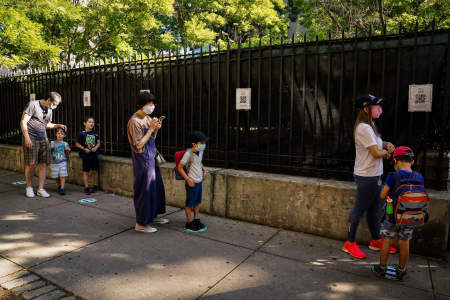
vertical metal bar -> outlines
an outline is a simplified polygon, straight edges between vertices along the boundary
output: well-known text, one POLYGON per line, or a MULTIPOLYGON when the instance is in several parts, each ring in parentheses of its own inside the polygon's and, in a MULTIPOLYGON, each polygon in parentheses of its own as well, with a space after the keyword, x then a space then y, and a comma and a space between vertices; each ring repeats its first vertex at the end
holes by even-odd
POLYGON ((221 63, 222 59, 221 58, 222 56, 220 50, 220 45, 218 42, 217 47, 217 73, 216 88, 217 86, 216 93, 216 145, 216 152, 215 159, 217 160, 220 156, 220 151, 219 147, 220 143, 219 134, 220 121, 219 117, 220 105, 220 87, 222 86, 221 81, 221 71, 221 63))
POLYGON ((312 133, 313 131, 313 148, 312 152, 313 162, 313 167, 316 167, 316 152, 317 140, 319 136, 319 134, 317 134, 317 112, 319 108, 318 107, 318 84, 319 62, 319 54, 318 41, 318 37, 316 34, 315 47, 315 61, 314 82, 314 99, 313 128, 312 133))
POLYGON ((257 141, 258 148, 257 152, 259 152, 260 139, 261 127, 261 90, 262 64, 262 38, 260 34, 258 49, 258 71, 257 76, 258 80, 257 87, 258 98, 257 99, 257 122, 256 126, 257 130, 257 137, 256 141, 257 141))
MULTIPOLYGON (((399 99, 400 87, 400 83, 401 61, 401 55, 402 41, 401 30, 401 26, 400 24, 399 30, 399 34, 397 48, 397 53, 396 74, 396 81, 394 109, 394 112, 397 112, 398 112, 399 99)), ((398 136, 397 137, 398 122, 398 114, 394 113, 394 138, 395 140, 398 136)))
POLYGON ((202 104, 203 96, 202 98, 203 92, 203 51, 201 46, 200 48, 199 64, 200 70, 200 80, 199 99, 199 129, 203 131, 202 120, 202 110, 203 102, 202 104))
POLYGON ((104 154, 105 152, 106 154, 107 150, 108 143, 111 143, 110 139, 108 142, 107 127, 107 102, 109 86, 108 82, 107 73, 107 60, 108 59, 104 58, 103 71, 103 76, 104 92, 102 95, 102 107, 103 115, 101 125, 102 123, 103 133, 103 137, 105 141, 103 148, 104 154))
MULTIPOLYGON (((303 56, 304 60, 303 60, 302 81, 302 92, 301 109, 300 114, 301 124, 300 145, 300 152, 303 156, 305 155, 304 150, 304 146, 305 124, 305 114, 306 92, 306 83, 307 61, 307 34, 306 32, 304 33, 303 56)), ((301 161, 304 162, 304 160, 301 161)))
MULTIPOLYGON (((160 109, 160 113, 163 113, 164 109, 165 99, 164 100, 165 94, 164 88, 165 84, 165 66, 164 55, 162 51, 160 52, 161 66, 161 83, 160 94, 159 98, 161 99, 160 109)), ((159 145, 163 146, 165 142, 165 138, 164 134, 165 132, 163 131, 159 138, 159 145)))
MULTIPOLYGON (((414 35, 413 56, 411 80, 414 85, 416 82, 416 75, 417 55, 417 49, 418 29, 418 24, 416 20, 416 25, 414 35)), ((409 115, 408 137, 409 144, 410 143, 411 143, 413 135, 414 123, 414 113, 410 112, 409 115)))
POLYGON ((290 105, 289 128, 289 162, 289 167, 292 167, 292 155, 293 157, 292 150, 293 139, 294 121, 294 115, 293 117, 294 109, 294 82, 295 82, 294 78, 296 73, 295 72, 295 66, 296 50, 297 48, 294 43, 295 43, 295 33, 293 33, 291 45, 291 62, 290 85, 290 105))
POLYGON ((332 71, 332 56, 331 51, 332 53, 331 44, 331 33, 329 33, 328 36, 327 50, 328 54, 328 64, 327 77, 326 100, 327 105, 326 120, 326 138, 325 149, 322 144, 322 146, 321 153, 323 158, 323 156, 325 152, 327 157, 330 152, 330 144, 331 122, 332 118, 331 113, 332 112, 331 107, 330 91, 332 71))
MULTIPOLYGON (((207 136, 210 136, 211 134, 211 96, 212 76, 212 60, 211 45, 209 45, 208 48, 208 107, 207 132, 207 136)), ((215 138, 217 139, 217 135, 215 138)), ((209 152, 208 155, 209 157, 209 152)))
POLYGON ((194 92, 195 84, 194 86, 195 80, 195 56, 194 49, 191 49, 191 89, 190 108, 190 134, 195 130, 194 127, 194 92))
POLYGON ((230 43, 229 40, 227 45, 226 62, 226 111, 225 132, 225 150, 224 148, 225 156, 225 168, 229 168, 229 159, 228 155, 229 151, 228 144, 229 146, 229 114, 230 88, 230 63, 231 65, 230 58, 230 43))
MULTIPOLYGON (((235 141, 235 160, 234 165, 237 170, 239 168, 240 148, 239 143, 240 145, 240 111, 236 109, 236 120, 235 141)), ((241 45, 240 40, 239 38, 238 43, 237 59, 236 64, 236 88, 240 88, 241 86, 241 45)), ((235 93, 233 93, 235 96, 236 97, 235 93)), ((235 99, 236 103, 237 99, 235 99)))
POLYGON ((184 65, 183 82, 184 82, 183 87, 183 124, 182 128, 183 138, 183 147, 185 147, 187 146, 186 141, 186 122, 186 95, 187 75, 187 64, 186 66, 187 61, 186 54, 187 50, 188 49, 184 48, 184 54, 183 52, 184 57, 183 61, 184 65))
POLYGON ((368 59, 368 63, 367 86, 367 92, 370 93, 371 89, 371 84, 372 66, 372 53, 373 55, 372 46, 372 25, 370 25, 369 32, 369 40, 368 59))
POLYGON ((280 71, 279 78, 279 93, 278 114, 278 145, 277 149, 278 157, 278 163, 280 166, 281 162, 281 145, 282 123, 282 113, 283 87, 284 57, 283 58, 284 52, 284 37, 281 37, 281 41, 282 47, 280 47, 280 66, 279 73, 280 71))
POLYGON ((114 73, 113 58, 111 57, 110 67, 109 70, 110 70, 109 79, 108 97, 105 102, 109 102, 107 106, 109 110, 109 118, 107 121, 108 124, 109 122, 110 150, 109 154, 112 155, 113 153, 113 146, 116 142, 113 137, 114 137, 113 132, 113 120, 115 120, 113 112, 114 104, 114 87, 115 89, 114 80, 114 73))
MULTIPOLYGON (((353 76, 353 83, 352 88, 353 86, 352 97, 352 101, 354 101, 356 97, 357 80, 358 64, 358 58, 359 54, 358 49, 358 33, 357 28, 355 28, 355 32, 353 50, 354 61, 353 76)), ((342 114, 340 114, 339 135, 339 141, 338 145, 340 149, 341 148, 342 142, 341 127, 342 129, 342 114)), ((339 111, 342 112, 342 105, 341 107, 342 100, 343 86, 341 86, 340 105, 339 111)), ((352 105, 352 117, 356 116, 355 115, 355 107, 356 106, 352 105)), ((344 54, 344 44, 342 44, 342 51, 344 54)), ((343 78, 344 71, 342 69, 342 77, 340 78, 343 78)))
MULTIPOLYGON (((168 79, 169 86, 168 90, 167 107, 167 116, 169 120, 170 120, 171 116, 171 110, 172 90, 173 90, 172 83, 172 59, 171 52, 169 49, 168 53, 169 67, 169 81, 168 79)), ((165 154, 167 155, 169 152, 170 148, 172 144, 170 140, 171 134, 170 135, 171 129, 171 125, 167 126, 166 124, 165 129, 166 127, 167 137, 167 146, 165 154)), ((168 124, 170 124, 170 121, 169 122, 168 124)))
MULTIPOLYGON (((247 80, 248 84, 247 87, 250 88, 252 87, 252 52, 251 37, 249 37, 248 50, 248 76, 247 80)), ((247 132, 246 137, 247 137, 246 142, 247 148, 247 152, 250 153, 250 142, 251 122, 251 113, 249 109, 246 113, 247 117, 247 121, 246 132, 247 132)), ((246 157, 250 157, 251 153, 246 157)), ((248 162, 249 158, 247 158, 248 162)))
POLYGON ((266 146, 266 153, 267 155, 265 161, 267 161, 269 166, 270 166, 272 161, 270 156, 271 150, 271 146, 272 132, 271 115, 272 93, 272 70, 273 48, 273 43, 272 36, 270 36, 269 61, 269 68, 268 72, 269 84, 268 91, 269 89, 268 102, 268 134, 269 138, 267 139, 266 146))
MULTIPOLYGON (((179 65, 180 67, 179 59, 179 52, 177 48, 175 55, 176 55, 176 72, 175 91, 175 121, 175 129, 174 127, 175 133, 175 145, 174 143, 175 149, 178 149, 178 102, 178 89, 180 80, 179 77, 179 65)), ((185 146, 184 144, 183 147, 185 146)))

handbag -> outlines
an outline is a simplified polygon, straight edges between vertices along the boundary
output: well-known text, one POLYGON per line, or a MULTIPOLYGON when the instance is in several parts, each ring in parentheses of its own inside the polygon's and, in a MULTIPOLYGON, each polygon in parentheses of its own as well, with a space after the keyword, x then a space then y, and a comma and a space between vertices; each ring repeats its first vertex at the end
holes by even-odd
POLYGON ((158 150, 156 150, 156 154, 155 159, 156 164, 158 167, 166 163, 166 161, 162 155, 158 150))

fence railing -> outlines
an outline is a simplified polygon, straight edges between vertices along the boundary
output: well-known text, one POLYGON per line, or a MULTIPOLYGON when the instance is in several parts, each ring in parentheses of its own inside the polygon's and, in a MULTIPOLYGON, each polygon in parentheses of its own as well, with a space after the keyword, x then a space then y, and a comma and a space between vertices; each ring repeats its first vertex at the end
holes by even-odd
MULTIPOLYGON (((0 142, 20 144, 21 138, 19 122, 23 109, 33 93, 38 100, 51 90, 60 92, 64 101, 55 112, 54 121, 68 125, 68 140, 73 144, 79 131, 83 130, 83 117, 93 116, 102 141, 101 153, 112 155, 130 155, 126 131, 127 121, 136 109, 135 99, 140 89, 150 89, 156 96, 158 105, 154 114, 167 116, 157 142, 158 147, 165 157, 172 159, 175 152, 187 146, 187 139, 192 130, 201 130, 211 137, 205 155, 206 164, 212 166, 348 179, 352 176, 354 155, 353 126, 355 118, 354 99, 358 94, 367 92, 385 97, 384 113, 378 124, 384 139, 399 145, 410 145, 419 156, 436 152, 439 160, 434 176, 440 180, 441 187, 446 184, 448 171, 442 167, 448 147, 449 131, 448 111, 450 75, 448 46, 449 30, 407 33, 405 34, 312 42, 286 41, 280 45, 239 47, 235 49, 209 49, 191 53, 166 53, 135 61, 121 60, 49 72, 35 72, 0 79, 2 117, 0 121, 0 142), (408 98, 409 84, 433 83, 432 112, 408 112, 408 98), (236 88, 251 88, 251 111, 236 111, 236 88), (90 91, 91 107, 83 106, 83 91, 90 91)), ((423 159, 419 166, 423 171, 427 160, 423 159)))

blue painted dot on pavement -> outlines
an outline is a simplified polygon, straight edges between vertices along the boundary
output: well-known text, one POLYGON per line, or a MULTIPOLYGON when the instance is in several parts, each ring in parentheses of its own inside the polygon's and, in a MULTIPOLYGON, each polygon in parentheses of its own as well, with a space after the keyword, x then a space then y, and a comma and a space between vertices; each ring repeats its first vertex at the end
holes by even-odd
POLYGON ((78 203, 83 204, 93 203, 99 201, 95 198, 84 198, 79 200, 78 199, 78 203))
POLYGON ((26 183, 26 181, 22 180, 18 181, 15 181, 10 184, 14 185, 25 185, 26 183))

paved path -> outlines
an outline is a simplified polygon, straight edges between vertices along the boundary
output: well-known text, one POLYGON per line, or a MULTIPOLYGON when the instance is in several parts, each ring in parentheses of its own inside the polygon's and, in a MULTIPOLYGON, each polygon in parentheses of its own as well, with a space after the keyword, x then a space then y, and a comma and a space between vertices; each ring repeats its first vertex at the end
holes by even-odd
POLYGON ((158 226, 159 232, 150 235, 134 232, 134 209, 130 198, 104 193, 95 194, 99 202, 88 204, 80 204, 76 201, 85 197, 79 186, 67 185, 68 196, 60 196, 55 193, 56 185, 48 180, 47 186, 53 197, 28 199, 24 195, 24 186, 10 184, 22 179, 24 175, 0 169, 0 283, 1 287, 27 299, 233 299, 429 299, 450 300, 450 271, 448 263, 419 256, 412 256, 409 265, 410 276, 402 283, 379 279, 370 272, 369 266, 378 260, 377 254, 366 249, 368 260, 353 260, 340 250, 342 242, 315 236, 206 215, 202 215, 202 221, 210 227, 206 233, 190 234, 183 232, 184 212, 178 208, 168 207, 166 212, 171 224, 158 226))

